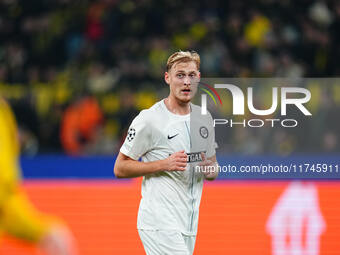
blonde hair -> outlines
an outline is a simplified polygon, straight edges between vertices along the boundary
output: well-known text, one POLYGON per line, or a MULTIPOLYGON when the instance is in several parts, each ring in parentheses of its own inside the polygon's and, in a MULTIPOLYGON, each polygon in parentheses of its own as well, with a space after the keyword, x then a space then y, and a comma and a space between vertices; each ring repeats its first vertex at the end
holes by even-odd
POLYGON ((200 57, 198 53, 194 51, 179 51, 174 53, 168 58, 167 62, 166 69, 168 72, 174 65, 174 64, 182 62, 183 63, 192 61, 196 64, 198 71, 200 67, 200 57))

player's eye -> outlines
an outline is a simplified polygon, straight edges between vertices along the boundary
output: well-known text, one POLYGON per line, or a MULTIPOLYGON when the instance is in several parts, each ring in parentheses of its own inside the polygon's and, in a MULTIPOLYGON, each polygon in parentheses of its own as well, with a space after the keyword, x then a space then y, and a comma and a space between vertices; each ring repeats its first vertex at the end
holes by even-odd
POLYGON ((191 78, 195 78, 196 76, 196 74, 192 73, 194 74, 190 74, 189 77, 191 78))
POLYGON ((184 74, 177 74, 178 79, 179 78, 183 78, 184 76, 184 74))

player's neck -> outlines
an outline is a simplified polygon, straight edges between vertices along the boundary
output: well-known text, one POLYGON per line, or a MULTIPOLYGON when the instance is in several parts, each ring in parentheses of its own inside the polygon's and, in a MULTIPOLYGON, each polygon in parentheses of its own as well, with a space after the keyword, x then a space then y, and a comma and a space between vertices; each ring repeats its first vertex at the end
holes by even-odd
POLYGON ((170 96, 166 98, 165 98, 164 102, 166 106, 169 111, 175 114, 181 115, 185 115, 189 114, 191 110, 190 106, 190 102, 180 102, 170 96))

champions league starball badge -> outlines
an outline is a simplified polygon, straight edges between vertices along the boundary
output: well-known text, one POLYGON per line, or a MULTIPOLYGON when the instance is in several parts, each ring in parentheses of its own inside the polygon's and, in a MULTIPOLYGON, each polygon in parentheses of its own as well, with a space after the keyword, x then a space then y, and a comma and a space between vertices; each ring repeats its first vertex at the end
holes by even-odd
POLYGON ((202 126, 199 131, 201 136, 202 136, 202 138, 206 139, 208 136, 209 135, 208 130, 206 127, 202 126))
POLYGON ((134 138, 136 134, 136 130, 133 128, 131 128, 128 130, 127 139, 130 143, 134 138))

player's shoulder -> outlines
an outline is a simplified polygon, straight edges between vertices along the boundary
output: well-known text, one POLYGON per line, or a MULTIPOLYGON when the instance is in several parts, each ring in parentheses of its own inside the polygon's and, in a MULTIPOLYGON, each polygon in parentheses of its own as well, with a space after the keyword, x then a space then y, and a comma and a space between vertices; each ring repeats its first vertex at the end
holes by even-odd
POLYGON ((201 111, 201 107, 198 105, 191 103, 190 104, 191 108, 193 113, 200 112, 201 111))
POLYGON ((161 101, 157 102, 149 108, 141 111, 140 112, 135 119, 135 121, 142 121, 148 123, 153 123, 161 114, 162 116, 162 110, 161 101))
POLYGON ((191 104, 192 113, 191 115, 192 117, 196 116, 200 118, 205 118, 212 119, 212 117, 211 113, 207 110, 206 109, 206 114, 202 114, 202 107, 198 105, 196 105, 192 103, 191 104))

